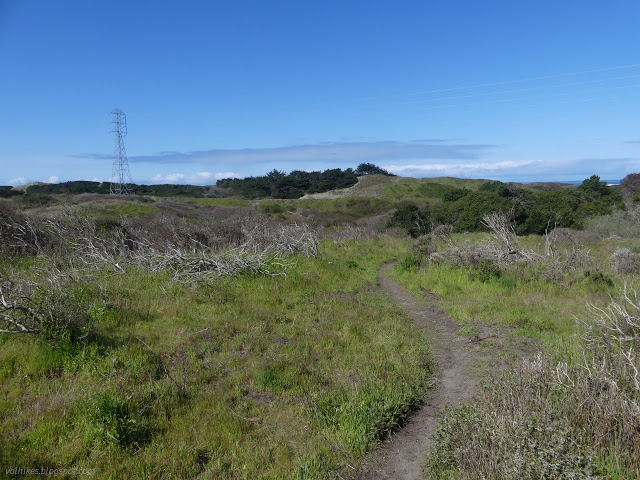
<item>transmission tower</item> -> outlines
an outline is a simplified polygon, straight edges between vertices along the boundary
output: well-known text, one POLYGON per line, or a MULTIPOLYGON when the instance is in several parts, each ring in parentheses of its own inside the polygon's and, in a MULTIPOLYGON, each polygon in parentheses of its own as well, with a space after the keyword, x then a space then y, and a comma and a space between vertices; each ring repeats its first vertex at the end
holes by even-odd
POLYGON ((112 124, 114 124, 113 132, 115 133, 115 137, 114 156, 112 174, 110 188, 110 194, 125 195, 129 195, 133 193, 130 185, 132 182, 129 167, 123 140, 123 137, 127 135, 126 114, 119 109, 114 109, 111 113, 113 116, 112 124))

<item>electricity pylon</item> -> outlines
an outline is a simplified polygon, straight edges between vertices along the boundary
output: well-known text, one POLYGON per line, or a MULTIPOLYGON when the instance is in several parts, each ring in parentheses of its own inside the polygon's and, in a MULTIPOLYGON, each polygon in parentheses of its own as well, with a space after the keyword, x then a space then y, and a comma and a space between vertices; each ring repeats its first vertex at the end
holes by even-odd
POLYGON ((115 137, 114 155, 112 173, 110 188, 110 194, 125 195, 134 194, 130 185, 132 183, 123 137, 127 135, 127 125, 125 113, 118 109, 114 109, 111 113, 114 117, 111 123, 115 124, 113 130, 115 137))

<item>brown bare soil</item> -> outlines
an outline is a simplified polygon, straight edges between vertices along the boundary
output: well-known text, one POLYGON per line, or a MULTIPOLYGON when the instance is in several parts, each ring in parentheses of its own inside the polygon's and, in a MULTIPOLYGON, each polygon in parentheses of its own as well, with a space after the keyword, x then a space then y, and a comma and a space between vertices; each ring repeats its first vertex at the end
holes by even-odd
POLYGON ((527 343, 506 337, 506 332, 495 327, 479 327, 477 336, 458 336, 461 327, 445 314, 437 304, 437 297, 426 290, 424 299, 418 299, 386 274, 393 264, 384 265, 378 277, 379 284, 415 321, 421 332, 428 339, 439 368, 434 389, 430 391, 425 404, 409 418, 406 424, 370 454, 353 478, 357 480, 422 479, 421 468, 433 443, 431 437, 438 423, 438 414, 448 405, 454 406, 471 398, 482 377, 513 363, 513 359, 527 354, 531 347, 527 343))

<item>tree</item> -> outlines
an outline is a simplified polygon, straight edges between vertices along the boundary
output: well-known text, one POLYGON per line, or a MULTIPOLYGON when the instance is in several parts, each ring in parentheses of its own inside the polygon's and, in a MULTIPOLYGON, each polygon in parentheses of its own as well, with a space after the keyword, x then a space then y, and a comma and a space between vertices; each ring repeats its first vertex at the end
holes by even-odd
POLYGON ((369 163, 361 163, 355 171, 356 176, 362 176, 367 175, 380 174, 388 176, 395 176, 384 169, 373 164, 369 163))
POLYGON ((398 208, 390 220, 388 226, 391 227, 399 227, 407 230, 410 235, 415 238, 428 233, 430 229, 430 222, 431 216, 427 207, 422 212, 416 204, 407 204, 398 208))
POLYGON ((610 190, 606 182, 601 182, 600 177, 596 175, 593 175, 589 178, 584 180, 578 188, 585 192, 596 194, 600 196, 604 196, 610 194, 610 190))

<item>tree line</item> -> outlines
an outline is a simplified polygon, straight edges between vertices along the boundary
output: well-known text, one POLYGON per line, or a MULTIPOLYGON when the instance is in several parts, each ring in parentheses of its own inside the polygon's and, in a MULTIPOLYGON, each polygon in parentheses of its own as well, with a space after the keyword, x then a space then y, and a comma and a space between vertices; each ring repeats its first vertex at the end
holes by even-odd
MULTIPOLYGON (((288 174, 275 169, 264 176, 241 178, 229 178, 218 180, 216 186, 220 188, 231 190, 232 194, 239 195, 248 198, 261 198, 268 197, 282 199, 293 199, 298 198, 308 193, 320 193, 336 189, 349 187, 355 184, 359 176, 376 174, 393 175, 385 170, 371 163, 362 163, 354 170, 350 168, 342 170, 338 168, 311 172, 295 170, 288 174)), ((92 193, 97 194, 110 194, 110 186, 109 182, 77 181, 70 181, 52 184, 35 184, 28 187, 25 192, 19 190, 15 190, 10 186, 0 186, 0 197, 7 197, 24 194, 31 195, 74 194, 92 193)), ((131 184, 130 187, 134 194, 145 195, 203 197, 210 193, 210 187, 206 186, 166 184, 145 185, 131 184)))
POLYGON ((336 189, 345 188, 355 185, 359 176, 376 174, 393 175, 385 170, 370 163, 362 163, 354 170, 350 168, 343 170, 339 168, 310 172, 295 170, 288 174, 275 169, 263 176, 249 177, 241 179, 235 178, 222 179, 217 181, 216 186, 220 188, 230 189, 235 193, 247 198, 262 198, 266 197, 282 199, 294 199, 299 198, 306 194, 320 193, 336 189))
MULTIPOLYGON (((10 186, 0 186, 0 197, 6 197, 25 194, 27 195, 80 194, 86 193, 99 194, 110 194, 110 186, 109 182, 78 181, 70 181, 52 184, 35 184, 27 187, 26 192, 15 190, 10 186)), ((203 196, 208 192, 210 187, 205 186, 185 185, 167 184, 143 185, 131 184, 130 186, 134 194, 164 196, 180 196, 199 197, 203 196)))

